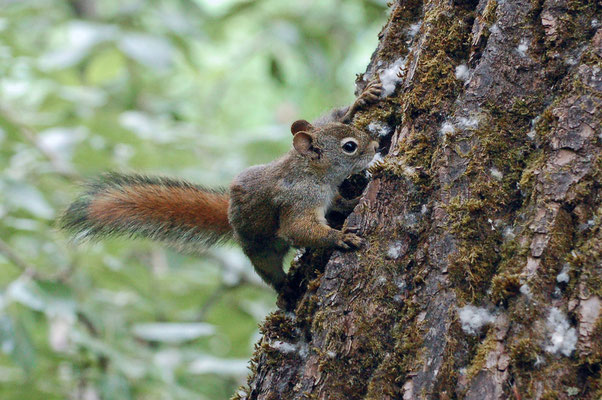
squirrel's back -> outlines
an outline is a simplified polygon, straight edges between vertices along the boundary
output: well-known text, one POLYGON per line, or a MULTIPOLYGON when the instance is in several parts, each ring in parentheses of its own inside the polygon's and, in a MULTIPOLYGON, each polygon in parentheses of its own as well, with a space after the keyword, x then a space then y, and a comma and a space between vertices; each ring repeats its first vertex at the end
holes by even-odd
POLYGON ((229 191, 231 198, 228 215, 230 223, 242 239, 257 241, 268 240, 275 236, 279 225, 279 219, 278 206, 275 202, 274 195, 274 187, 277 177, 273 176, 273 169, 272 164, 253 166, 243 171, 233 180, 229 191))

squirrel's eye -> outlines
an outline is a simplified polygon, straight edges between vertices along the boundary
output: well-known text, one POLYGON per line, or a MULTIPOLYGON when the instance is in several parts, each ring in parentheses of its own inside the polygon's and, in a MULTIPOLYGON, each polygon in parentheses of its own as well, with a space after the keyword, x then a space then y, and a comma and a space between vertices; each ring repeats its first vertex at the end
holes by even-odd
POLYGON ((358 145, 356 141, 352 139, 344 139, 341 146, 344 152, 348 154, 353 154, 356 152, 358 145))

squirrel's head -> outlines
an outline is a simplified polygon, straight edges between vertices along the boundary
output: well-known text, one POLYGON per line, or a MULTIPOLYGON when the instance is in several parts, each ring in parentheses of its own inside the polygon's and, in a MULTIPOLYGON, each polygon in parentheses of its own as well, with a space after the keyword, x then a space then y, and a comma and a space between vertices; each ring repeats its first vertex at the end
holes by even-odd
POLYGON ((351 174, 359 172, 366 168, 375 155, 378 148, 378 142, 374 140, 366 133, 349 125, 334 122, 315 127, 305 120, 298 120, 291 125, 291 132, 293 136, 293 146, 296 152, 309 160, 309 165, 325 171, 326 174, 332 174, 332 177, 342 180, 351 174))

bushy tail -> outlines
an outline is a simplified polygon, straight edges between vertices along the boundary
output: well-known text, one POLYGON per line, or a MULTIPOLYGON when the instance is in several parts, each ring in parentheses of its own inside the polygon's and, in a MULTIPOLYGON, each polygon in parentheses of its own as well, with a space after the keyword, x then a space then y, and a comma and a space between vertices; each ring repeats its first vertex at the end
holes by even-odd
POLYGON ((133 237, 143 237, 166 242, 183 250, 193 250, 211 245, 232 236, 232 230, 227 217, 229 195, 224 191, 215 191, 185 182, 166 178, 110 173, 90 183, 86 192, 68 207, 59 221, 60 227, 73 233, 77 239, 95 239, 109 236, 122 235, 133 237))

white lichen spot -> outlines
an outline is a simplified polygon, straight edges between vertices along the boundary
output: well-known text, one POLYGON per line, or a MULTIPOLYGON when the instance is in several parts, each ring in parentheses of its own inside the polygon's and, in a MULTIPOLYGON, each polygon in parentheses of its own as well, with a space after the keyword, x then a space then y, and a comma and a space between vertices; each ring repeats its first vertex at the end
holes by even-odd
POLYGON ((298 353, 299 354, 301 358, 306 358, 309 353, 309 347, 308 343, 304 342, 302 342, 299 344, 299 348, 298 353))
POLYGON ((402 248, 402 243, 400 242, 395 242, 391 244, 390 245, 387 252, 387 256, 392 259, 396 259, 397 257, 398 259, 401 254, 402 248))
POLYGON ((405 174, 411 176, 415 176, 416 174, 416 168, 415 168, 411 166, 405 165, 403 169, 405 174))
POLYGON ((498 25, 496 24, 498 23, 495 23, 491 25, 489 29, 490 33, 495 34, 501 33, 498 25))
POLYGON ((381 137, 387 136, 393 130, 390 126, 385 123, 378 121, 372 121, 367 127, 368 131, 372 133, 381 137))
POLYGON ((465 81, 469 79, 469 71, 468 67, 464 64, 460 64, 462 65, 458 65, 455 69, 455 77, 460 80, 465 81))
POLYGON ((568 283, 570 279, 568 272, 569 272, 569 268, 568 264, 565 264, 563 268, 559 274, 557 275, 556 280, 559 283, 568 283))
POLYGON ((478 333, 482 326, 495 322, 495 316, 486 309, 477 307, 471 305, 467 305, 463 307, 458 309, 458 312, 462 328, 466 333, 474 335, 478 333))
POLYGON ((441 136, 442 135, 450 134, 454 133, 455 129, 454 126, 451 122, 445 121, 442 125, 440 129, 441 136))
POLYGON ((269 346, 283 353, 289 353, 296 352, 297 350, 297 346, 293 344, 281 341, 273 341, 269 346))
POLYGON ((427 213, 428 209, 426 205, 424 203, 421 208, 421 214, 423 214, 423 215, 427 213))
POLYGON ((529 48, 529 44, 528 40, 523 38, 520 42, 517 48, 517 51, 521 57, 525 57, 527 55, 526 53, 529 48))
POLYGON ((379 72, 380 79, 383 89, 381 96, 383 98, 390 96, 395 90, 397 85, 402 79, 399 75, 401 70, 405 67, 406 59, 403 57, 398 59, 387 68, 379 72))
POLYGON ((527 134, 527 135, 529 138, 530 139, 534 139, 536 135, 535 127, 541 118, 541 116, 536 116, 535 118, 531 119, 530 124, 531 129, 530 130, 527 134))
POLYGON ((531 119, 530 124, 531 128, 535 128, 536 124, 541 120, 541 116, 536 116, 535 118, 531 119))
POLYGON ((590 24, 592 28, 596 28, 600 27, 601 24, 600 23, 598 19, 592 19, 590 23, 590 24))
POLYGON ((393 283, 402 291, 406 289, 407 285, 404 279, 398 278, 394 278, 393 283))
POLYGON ((566 388, 566 392, 569 397, 577 396, 580 392, 582 390, 578 387, 571 386, 571 387, 566 388))
POLYGON ((409 37, 412 38, 418 33, 422 24, 422 22, 418 22, 413 24, 409 27, 407 32, 409 37))
POLYGON ((526 284, 522 284, 519 290, 521 294, 522 294, 529 299, 532 297, 532 293, 529 286, 526 284))
POLYGON ((503 179, 503 174, 500 170, 495 167, 491 167, 490 170, 491 175, 498 181, 503 179))
POLYGON ((512 239, 515 237, 514 228, 509 226, 505 228, 503 232, 503 237, 507 239, 512 239))
POLYGON ((473 118, 460 117, 458 121, 458 124, 461 128, 466 129, 475 129, 478 127, 479 121, 478 119, 473 117, 473 118))
POLYGON ((491 230, 494 231, 495 231, 495 227, 494 222, 492 219, 488 218, 488 221, 491 227, 491 230))
POLYGON ((576 329, 570 326, 569 322, 565 314, 557 308, 553 306, 550 310, 546 323, 549 335, 549 344, 545 346, 545 350, 550 353, 557 354, 561 354, 568 357, 575 349, 577 341, 577 336, 576 329))
POLYGON ((327 351, 327 353, 326 353, 329 358, 334 358, 336 357, 336 353, 333 351, 327 351))
POLYGON ((381 276, 377 278, 377 283, 381 285, 387 284, 388 280, 386 277, 382 276, 381 276))

